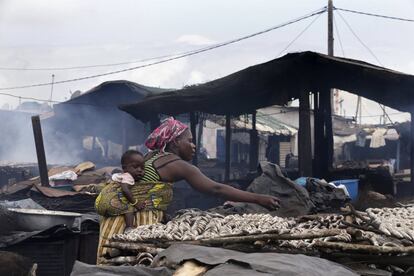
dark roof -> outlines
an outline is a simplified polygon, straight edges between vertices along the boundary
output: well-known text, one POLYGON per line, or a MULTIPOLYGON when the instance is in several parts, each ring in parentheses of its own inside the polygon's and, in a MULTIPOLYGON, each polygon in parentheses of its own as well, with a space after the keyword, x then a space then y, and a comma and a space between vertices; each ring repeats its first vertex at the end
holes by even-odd
POLYGON ((145 86, 134 82, 123 80, 118 80, 114 81, 110 81, 104 82, 97 86, 78 96, 71 99, 60 104, 55 106, 71 104, 82 104, 101 105, 106 107, 111 106, 115 106, 126 103, 134 99, 140 99, 146 96, 151 95, 155 95, 160 94, 166 91, 170 91, 172 89, 167 89, 145 86))
POLYGON ((414 101, 414 97, 410 96, 414 93, 414 76, 373 65, 362 61, 328 56, 323 54, 312 52, 301 52, 288 54, 280 58, 265 63, 252 66, 222 78, 199 85, 192 86, 158 95, 151 95, 134 104, 121 105, 120 108, 137 118, 145 121, 155 114, 163 114, 174 115, 194 111, 199 111, 222 115, 226 114, 237 115, 251 112, 259 108, 277 104, 282 105, 293 99, 298 98, 300 91, 317 91, 325 93, 331 88, 336 88, 354 93, 402 111, 409 111, 414 101))
POLYGON ((136 144, 146 137, 143 128, 143 124, 124 112, 119 110, 118 105, 138 101, 148 95, 159 94, 170 90, 141 85, 133 82, 122 80, 105 82, 74 98, 54 106, 55 116, 48 120, 52 130, 58 130, 62 132, 69 132, 81 136, 93 136, 102 137, 118 143, 122 143, 122 130, 125 126, 128 130, 128 140, 129 144, 136 144))

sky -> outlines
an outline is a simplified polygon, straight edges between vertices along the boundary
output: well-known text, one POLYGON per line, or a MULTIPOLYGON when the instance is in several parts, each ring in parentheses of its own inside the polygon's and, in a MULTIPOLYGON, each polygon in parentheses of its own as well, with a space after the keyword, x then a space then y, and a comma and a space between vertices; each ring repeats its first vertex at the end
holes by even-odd
MULTIPOLYGON (((247 35, 281 24, 327 6, 327 0, 298 0, 292 1, 270 0, 219 1, 213 0, 192 0, 158 1, 120 0, 116 1, 102 0, 0 0, 0 68, 55 68, 44 71, 0 70, 0 92, 19 96, 50 100, 51 86, 36 87, 23 89, 2 90, 9 87, 51 82, 53 74, 55 81, 59 81, 100 74, 145 64, 145 62, 106 67, 60 70, 56 68, 107 64, 138 61, 144 59, 174 54, 201 48, 247 35)), ((310 50, 327 53, 327 13, 313 17, 250 39, 207 52, 162 64, 121 73, 74 82, 54 85, 52 99, 56 101, 65 101, 76 89, 84 92, 106 81, 123 79, 150 86, 169 88, 180 88, 186 85, 201 83, 216 79, 253 65, 271 60, 289 52, 310 50), (287 50, 283 51, 314 19, 313 23, 287 50)), ((335 55, 359 59, 378 65, 377 60, 352 34, 340 16, 344 18, 367 47, 372 51, 383 66, 414 75, 414 56, 412 50, 414 46, 414 23, 397 21, 342 12, 335 11, 335 55)), ((334 7, 414 19, 414 0, 334 0, 334 7)), ((379 123, 379 116, 382 112, 378 104, 364 99, 362 109, 363 123, 379 123)), ((342 114, 350 116, 355 114, 356 96, 346 93, 340 93, 344 100, 342 114)), ((0 95, 0 108, 16 108, 20 99, 0 95)), ((406 121, 410 116, 391 109, 386 109, 393 121, 406 121)))

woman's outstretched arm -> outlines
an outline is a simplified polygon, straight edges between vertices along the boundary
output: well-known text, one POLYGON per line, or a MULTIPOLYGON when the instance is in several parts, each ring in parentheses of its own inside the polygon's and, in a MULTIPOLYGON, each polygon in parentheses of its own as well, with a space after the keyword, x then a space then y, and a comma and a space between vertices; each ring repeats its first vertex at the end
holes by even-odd
POLYGON ((232 201, 255 203, 270 209, 275 209, 279 207, 279 200, 277 197, 266 195, 252 193, 240 190, 232 187, 212 180, 206 176, 196 167, 182 160, 167 165, 168 173, 173 176, 173 179, 177 181, 185 179, 192 187, 201 192, 220 196, 232 201))

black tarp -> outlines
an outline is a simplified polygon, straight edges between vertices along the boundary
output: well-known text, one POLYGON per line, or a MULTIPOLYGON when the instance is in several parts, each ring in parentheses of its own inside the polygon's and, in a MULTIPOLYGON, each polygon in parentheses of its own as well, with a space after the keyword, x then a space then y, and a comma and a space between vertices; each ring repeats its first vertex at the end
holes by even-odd
POLYGON ((273 215, 284 217, 288 217, 305 215, 315 208, 310 198, 308 192, 305 188, 292 181, 283 175, 279 167, 275 164, 267 162, 261 162, 260 167, 261 175, 254 179, 247 189, 250 192, 275 196, 280 199, 280 208, 276 210, 271 211, 259 205, 251 203, 231 203, 232 207, 226 206, 220 206, 209 210, 209 211, 227 215, 237 213, 269 213, 273 215))
POLYGON ((188 260, 194 260, 200 263, 208 265, 215 266, 204 275, 208 276, 229 275, 275 275, 294 276, 298 275, 317 276, 329 275, 330 276, 354 276, 359 275, 339 264, 320 258, 307 256, 300 254, 262 253, 244 253, 232 250, 225 249, 184 244, 176 244, 159 253, 154 261, 155 264, 160 263, 164 263, 173 266, 188 260))
POLYGON ((172 276, 172 271, 167 268, 163 267, 159 268, 152 268, 129 266, 102 266, 90 265, 77 261, 76 261, 73 267, 72 273, 69 275, 74 276, 120 276, 118 275, 127 276, 172 276))

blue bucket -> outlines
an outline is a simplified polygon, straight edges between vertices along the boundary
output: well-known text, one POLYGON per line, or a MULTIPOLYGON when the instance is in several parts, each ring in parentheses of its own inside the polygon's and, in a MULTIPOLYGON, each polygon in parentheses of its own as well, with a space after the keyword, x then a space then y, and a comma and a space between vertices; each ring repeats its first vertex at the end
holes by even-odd
POLYGON ((338 180, 332 181, 337 186, 342 184, 343 185, 347 188, 349 194, 352 200, 356 200, 358 196, 359 179, 346 179, 342 180, 338 180))

